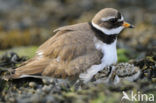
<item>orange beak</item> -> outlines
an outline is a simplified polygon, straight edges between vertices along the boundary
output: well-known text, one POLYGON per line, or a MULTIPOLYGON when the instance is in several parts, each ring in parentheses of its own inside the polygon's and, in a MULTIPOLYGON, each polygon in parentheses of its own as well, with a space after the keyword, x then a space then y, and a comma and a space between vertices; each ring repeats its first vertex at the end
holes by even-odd
POLYGON ((135 26, 128 23, 124 21, 123 24, 124 27, 127 28, 134 28, 135 26))

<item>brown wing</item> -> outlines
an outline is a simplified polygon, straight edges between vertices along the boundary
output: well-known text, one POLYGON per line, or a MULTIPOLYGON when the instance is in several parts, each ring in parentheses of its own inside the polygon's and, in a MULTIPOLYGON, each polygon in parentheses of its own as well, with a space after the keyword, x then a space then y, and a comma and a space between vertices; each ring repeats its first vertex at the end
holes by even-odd
POLYGON ((34 59, 30 62, 29 62, 25 65, 21 67, 16 69, 15 74, 18 74, 18 76, 13 76, 15 77, 19 77, 20 75, 27 74, 37 74, 39 73, 46 76, 58 77, 62 77, 71 76, 78 74, 90 67, 91 65, 101 63, 102 53, 95 48, 95 45, 93 41, 94 36, 91 30, 89 32, 89 24, 88 26, 86 22, 85 24, 82 24, 76 25, 72 28, 69 26, 58 29, 56 35, 51 38, 42 45, 39 48, 37 52, 38 53, 34 59), (37 55, 41 53, 43 55, 37 55), (81 28, 84 27, 83 29, 81 28))

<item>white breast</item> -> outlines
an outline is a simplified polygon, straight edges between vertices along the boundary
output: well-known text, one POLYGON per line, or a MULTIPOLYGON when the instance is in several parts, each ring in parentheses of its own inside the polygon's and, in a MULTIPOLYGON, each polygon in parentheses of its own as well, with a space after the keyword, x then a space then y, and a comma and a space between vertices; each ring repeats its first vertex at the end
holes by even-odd
POLYGON ((84 80, 84 82, 88 82, 97 72, 103 69, 104 69, 104 67, 108 66, 117 62, 117 58, 116 45, 117 40, 116 39, 113 43, 109 44, 104 43, 96 38, 94 38, 95 46, 97 50, 100 50, 103 54, 103 58, 101 60, 101 64, 91 66, 85 73, 82 73, 79 75, 80 79, 84 80))
POLYGON ((105 67, 106 66, 113 64, 117 62, 117 56, 116 45, 116 41, 118 40, 116 40, 111 44, 106 44, 101 41, 97 40, 99 41, 95 44, 97 49, 102 51, 103 55, 103 57, 101 61, 104 65, 105 63, 105 67))

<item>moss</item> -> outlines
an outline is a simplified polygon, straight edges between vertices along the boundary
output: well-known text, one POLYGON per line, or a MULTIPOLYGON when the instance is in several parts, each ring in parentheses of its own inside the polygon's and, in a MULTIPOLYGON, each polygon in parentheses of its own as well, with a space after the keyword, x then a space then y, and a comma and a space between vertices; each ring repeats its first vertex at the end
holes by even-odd
POLYGON ((0 49, 6 49, 18 46, 23 46, 38 45, 42 44, 42 43, 50 37, 49 33, 47 31, 49 30, 37 28, 32 28, 30 29, 22 30, 16 29, 10 30, 6 32, 7 31, 0 31, 0 49))
POLYGON ((107 98, 101 93, 100 93, 97 98, 96 98, 92 101, 90 102, 93 103, 104 103, 105 102, 105 98, 107 98))
POLYGON ((119 97, 120 99, 121 97, 121 93, 119 92, 120 93, 114 92, 113 93, 108 95, 108 94, 101 91, 99 94, 98 92, 98 96, 96 98, 91 101, 91 103, 119 103, 120 101, 119 97), (106 96, 106 94, 107 94, 107 95, 106 96), (112 97, 113 97, 113 98, 112 99, 112 97))
POLYGON ((29 58, 33 57, 34 56, 36 51, 38 47, 36 46, 29 46, 25 47, 14 47, 16 48, 6 50, 0 51, 0 55, 5 54, 7 52, 14 52, 18 54, 20 56, 25 56, 29 58))
POLYGON ((5 85, 4 90, 7 91, 9 90, 9 86, 7 85, 5 85))
POLYGON ((128 53, 128 51, 124 49, 118 49, 117 52, 118 58, 118 62, 128 62, 129 59, 127 55, 128 53))

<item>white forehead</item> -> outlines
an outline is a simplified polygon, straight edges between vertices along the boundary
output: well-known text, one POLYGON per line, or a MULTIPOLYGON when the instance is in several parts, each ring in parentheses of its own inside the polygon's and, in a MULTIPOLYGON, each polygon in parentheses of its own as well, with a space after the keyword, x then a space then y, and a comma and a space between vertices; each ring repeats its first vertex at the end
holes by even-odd
MULTIPOLYGON (((109 21, 111 19, 115 18, 115 16, 110 16, 108 17, 104 17, 100 19, 103 21, 109 21)), ((120 20, 119 18, 118 21, 123 21, 124 19, 122 15, 120 20)))

